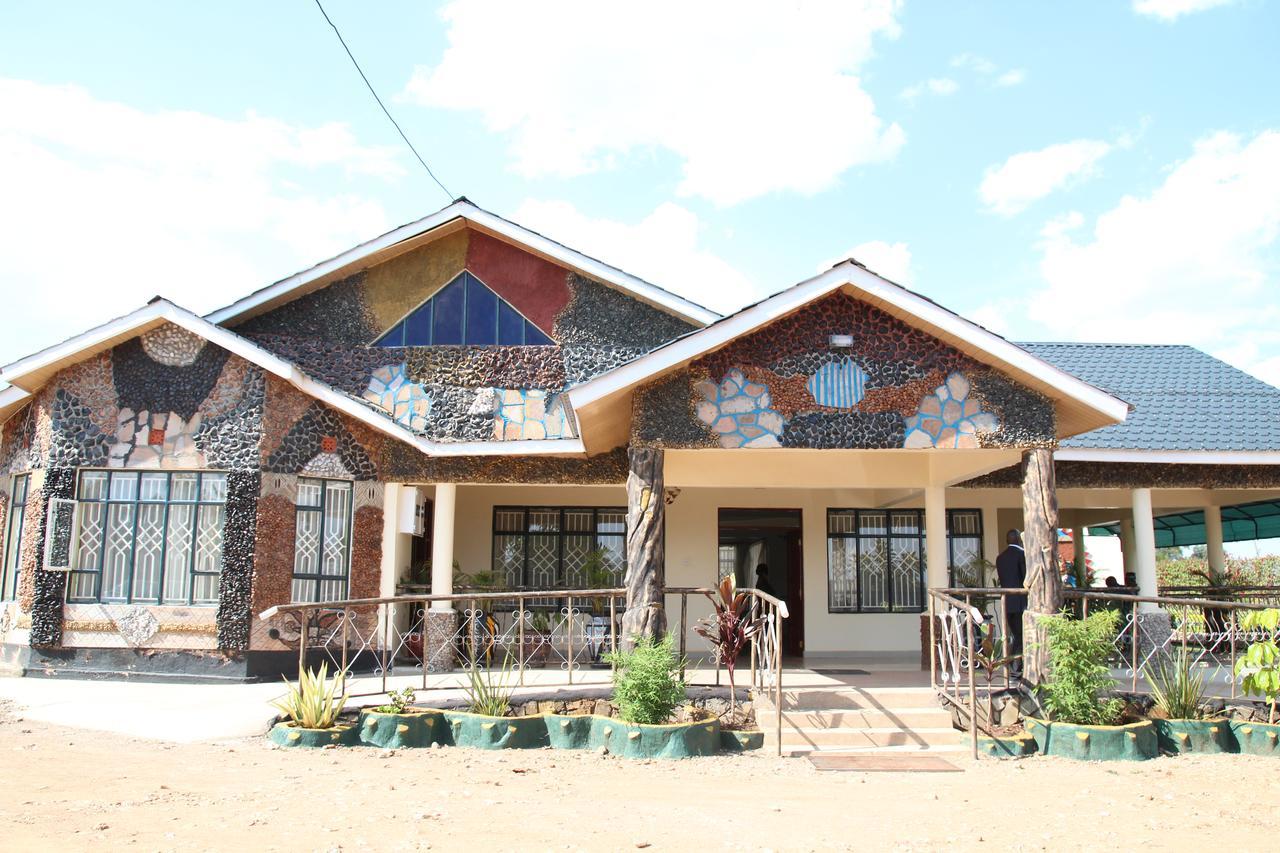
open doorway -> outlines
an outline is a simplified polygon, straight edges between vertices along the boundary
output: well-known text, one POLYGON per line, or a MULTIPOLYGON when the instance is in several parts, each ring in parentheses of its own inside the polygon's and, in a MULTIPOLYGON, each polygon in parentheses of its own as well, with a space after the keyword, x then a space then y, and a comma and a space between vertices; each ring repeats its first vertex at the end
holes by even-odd
POLYGON ((783 655, 799 657, 804 654, 803 570, 801 541, 802 519, 800 510, 784 509, 750 509, 720 508, 718 517, 719 578, 732 572, 740 586, 756 587, 757 569, 766 565, 768 582, 777 597, 787 602, 789 616, 783 624, 783 655))

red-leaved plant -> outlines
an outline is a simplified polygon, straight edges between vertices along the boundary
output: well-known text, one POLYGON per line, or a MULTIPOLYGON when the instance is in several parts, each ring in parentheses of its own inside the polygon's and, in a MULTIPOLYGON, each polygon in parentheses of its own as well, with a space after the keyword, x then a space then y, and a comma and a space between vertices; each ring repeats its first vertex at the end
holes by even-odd
POLYGON ((730 717, 736 710, 736 700, 734 676, 737 658, 753 637, 763 628, 764 619, 751 613, 751 597, 746 593, 737 591, 735 577, 731 573, 720 580, 715 595, 706 593, 715 608, 712 615, 702 618, 694 627, 694 631, 709 641, 712 647, 715 661, 726 668, 730 687, 730 717))

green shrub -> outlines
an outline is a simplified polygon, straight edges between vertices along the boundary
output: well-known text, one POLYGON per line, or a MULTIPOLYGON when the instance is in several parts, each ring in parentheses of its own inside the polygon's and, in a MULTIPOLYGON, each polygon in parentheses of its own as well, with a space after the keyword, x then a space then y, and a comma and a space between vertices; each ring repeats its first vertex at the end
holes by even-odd
POLYGON ((1181 644, 1176 654, 1157 656, 1155 661, 1145 669, 1144 675, 1150 683, 1155 706, 1169 719, 1200 719, 1203 715, 1201 708, 1204 692, 1204 677, 1202 673, 1194 671, 1194 665, 1187 647, 1181 644))
POLYGON ((627 722, 646 724, 666 723, 674 711, 685 699, 685 684, 680 675, 685 663, 678 659, 669 635, 658 642, 646 637, 637 639, 633 650, 620 649, 607 655, 605 659, 613 665, 614 702, 618 706, 620 716, 627 722))
POLYGON ((1235 674, 1241 681, 1242 687, 1247 694, 1260 696, 1270 705, 1269 722, 1276 722, 1277 702, 1280 697, 1280 647, 1276 640, 1276 633, 1280 625, 1280 609, 1269 608, 1265 610, 1248 612, 1242 619, 1242 628, 1248 632, 1260 632, 1264 635, 1249 646, 1235 663, 1235 674))
POLYGON ((388 691, 388 697, 390 701, 386 704, 375 708, 375 712, 390 714, 405 714, 416 698, 416 692, 411 686, 399 691, 395 690, 388 691))
POLYGON ((1053 720, 1080 725, 1112 725, 1118 722, 1124 705, 1119 699, 1102 700, 1101 695, 1113 687, 1107 660, 1113 650, 1112 644, 1120 616, 1117 611, 1095 611, 1086 619, 1072 619, 1064 615, 1042 617, 1048 639, 1050 666, 1048 682, 1039 687, 1044 706, 1053 720))
POLYGON ((297 686, 287 681, 288 695, 272 703, 296 725, 305 728, 325 729, 334 727, 346 701, 345 680, 340 676, 335 677, 330 685, 328 681, 327 663, 322 663, 318 671, 314 672, 304 669, 300 671, 297 686))

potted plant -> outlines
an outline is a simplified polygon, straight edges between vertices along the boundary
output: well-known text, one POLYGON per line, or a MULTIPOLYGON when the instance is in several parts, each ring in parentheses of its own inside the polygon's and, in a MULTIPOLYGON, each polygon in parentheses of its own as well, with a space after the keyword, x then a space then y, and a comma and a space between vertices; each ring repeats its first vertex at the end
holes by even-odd
POLYGON ((605 656, 613 666, 614 701, 621 719, 593 717, 591 744, 628 757, 682 757, 714 754, 720 747, 719 719, 713 718, 685 723, 669 723, 675 710, 686 699, 686 686, 680 674, 688 662, 678 658, 669 635, 656 641, 648 637, 637 637, 631 649, 622 648, 605 656))
POLYGON ((1205 719, 1203 710, 1204 682, 1203 673, 1197 672, 1188 648, 1182 644, 1174 655, 1160 655, 1143 673, 1150 685, 1154 701, 1153 714, 1160 750, 1167 754, 1231 752, 1233 744, 1229 722, 1224 719, 1205 719))
POLYGON ((1119 619, 1117 611, 1094 612, 1087 619, 1071 619, 1064 614, 1044 618, 1050 659, 1050 678, 1039 689, 1041 701, 1050 719, 1027 718, 1027 726, 1041 753, 1090 760, 1144 760, 1156 757, 1158 746, 1154 724, 1150 720, 1121 726, 1123 704, 1119 699, 1103 697, 1113 687, 1108 662, 1119 619))
POLYGON ((1280 727, 1277 723, 1277 701, 1280 696, 1280 648, 1277 644, 1277 629, 1280 625, 1280 608, 1248 612, 1241 620, 1242 627, 1249 632, 1257 632, 1261 635, 1252 642, 1235 663, 1234 672, 1246 694, 1262 697, 1268 705, 1268 720, 1266 724, 1237 720, 1231 724, 1241 752, 1280 756, 1280 727))
POLYGON ((764 623, 761 617, 751 615, 751 597, 746 593, 737 591, 734 574, 728 574, 720 580, 714 596, 708 593, 707 597, 712 603, 714 613, 699 620, 693 630, 710 643, 715 661, 725 667, 730 687, 730 719, 736 711, 735 671, 737 660, 752 638, 760 632, 764 623))
POLYGON ((417 695, 412 687, 388 691, 388 702, 383 705, 361 710, 359 720, 360 739, 362 743, 386 748, 419 747, 430 746, 436 739, 437 727, 440 721, 440 712, 432 710, 412 707, 417 695))
POLYGON ((511 699, 513 694, 512 661, 509 654, 504 656, 501 669, 482 667, 476 657, 470 657, 466 669, 467 683, 463 687, 466 700, 466 711, 444 711, 447 742, 456 745, 492 749, 517 748, 538 748, 548 745, 546 725, 541 716, 512 716, 511 699))
POLYGON ((332 745, 350 745, 358 742, 358 729, 352 725, 340 723, 339 718, 346 701, 345 679, 338 675, 330 682, 328 677, 327 663, 322 663, 316 672, 303 668, 299 673, 297 686, 285 680, 288 691, 286 696, 272 703, 288 719, 276 724, 270 731, 270 739, 279 746, 296 747, 318 747, 332 745))

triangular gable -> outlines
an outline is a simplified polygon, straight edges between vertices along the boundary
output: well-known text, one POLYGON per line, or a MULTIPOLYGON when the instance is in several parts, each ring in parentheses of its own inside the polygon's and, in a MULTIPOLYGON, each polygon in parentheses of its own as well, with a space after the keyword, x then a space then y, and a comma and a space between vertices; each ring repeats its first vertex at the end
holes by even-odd
POLYGON ((430 455, 437 456, 509 455, 577 455, 583 452, 582 442, 576 439, 534 440, 515 442, 440 442, 423 438, 396 421, 326 384, 313 379, 295 365, 231 331, 216 325, 167 300, 158 298, 138 310, 0 368, 0 381, 14 386, 0 391, 0 409, 7 417, 27 403, 30 397, 63 370, 142 335, 167 323, 171 323, 256 365, 337 411, 430 455))
POLYGON ((384 347, 449 345, 485 346, 498 345, 553 345, 554 341, 510 303, 469 272, 464 271, 397 322, 377 339, 374 345, 384 347))
MULTIPOLYGON (((498 266, 511 263, 510 252, 502 252, 502 244, 517 246, 530 254, 562 266, 622 291, 643 302, 700 326, 718 320, 718 314, 653 284, 570 248, 480 208, 465 199, 459 199, 442 210, 355 247, 327 261, 268 286, 208 315, 208 320, 217 324, 236 324, 322 288, 331 283, 448 235, 460 228, 473 228, 493 245, 491 264, 498 266)), ((468 257, 468 267, 490 283, 497 293, 512 302, 512 294, 504 292, 500 282, 486 269, 474 269, 475 260, 468 257)), ((540 317, 536 307, 519 306, 524 314, 545 332, 549 332, 549 317, 540 317)))
MULTIPOLYGON (((632 392, 778 322, 835 293, 842 292, 954 349, 958 353, 992 368, 1053 402, 1059 438, 1124 421, 1129 405, 1038 358, 1019 347, 923 297, 886 280, 853 261, 845 261, 826 272, 668 344, 568 391, 588 448, 594 453, 623 440, 631 415, 630 404, 632 392)), ((858 334, 856 329, 832 328, 829 333, 858 334)))

